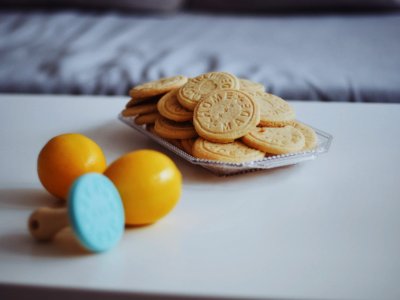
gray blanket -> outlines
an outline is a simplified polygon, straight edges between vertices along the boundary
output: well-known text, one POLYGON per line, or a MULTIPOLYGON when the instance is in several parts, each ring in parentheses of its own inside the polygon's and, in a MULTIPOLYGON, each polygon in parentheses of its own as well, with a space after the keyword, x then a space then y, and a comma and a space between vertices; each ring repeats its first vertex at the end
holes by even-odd
POLYGON ((213 70, 223 70, 266 84, 267 90, 288 99, 339 101, 400 102, 400 14, 338 15, 243 16, 182 13, 167 15, 135 15, 112 13, 85 13, 76 11, 56 12, 4 12, 0 13, 0 92, 25 93, 112 94, 126 95, 129 88, 138 83, 176 74, 191 76, 213 70))

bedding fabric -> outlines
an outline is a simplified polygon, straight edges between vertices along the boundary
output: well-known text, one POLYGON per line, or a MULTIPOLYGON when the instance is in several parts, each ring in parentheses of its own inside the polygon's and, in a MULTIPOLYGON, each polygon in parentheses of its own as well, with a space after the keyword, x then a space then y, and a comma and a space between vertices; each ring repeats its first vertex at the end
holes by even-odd
POLYGON ((167 15, 133 15, 114 13, 85 13, 76 11, 58 12, 4 12, 0 12, 0 92, 25 93, 110 94, 126 95, 130 87, 143 82, 177 74, 192 76, 212 70, 224 70, 265 84, 268 91, 289 99, 337 101, 400 102, 400 14, 336 15, 297 15, 279 16, 213 15, 189 13, 182 13, 167 15))
POLYGON ((304 10, 311 11, 354 10, 352 11, 385 9, 389 10, 398 8, 400 4, 398 0, 281 0, 277 1, 265 0, 187 0, 186 2, 189 7, 197 10, 220 11, 271 11, 285 11, 283 12, 304 10))

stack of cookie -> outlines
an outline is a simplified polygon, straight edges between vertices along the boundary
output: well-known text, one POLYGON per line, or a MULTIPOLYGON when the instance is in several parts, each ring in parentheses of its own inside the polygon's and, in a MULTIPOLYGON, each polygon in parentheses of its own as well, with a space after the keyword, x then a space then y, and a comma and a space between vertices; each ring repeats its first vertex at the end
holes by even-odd
POLYGON ((233 75, 225 72, 211 72, 189 79, 183 76, 177 76, 166 78, 136 86, 130 90, 131 99, 121 114, 126 117, 135 117, 135 124, 144 125, 153 133, 169 141, 189 154, 199 158, 229 162, 240 162, 258 160, 268 156, 311 150, 317 145, 317 138, 313 129, 295 120, 295 112, 287 102, 276 96, 265 92, 264 85, 244 79, 239 79, 233 75))

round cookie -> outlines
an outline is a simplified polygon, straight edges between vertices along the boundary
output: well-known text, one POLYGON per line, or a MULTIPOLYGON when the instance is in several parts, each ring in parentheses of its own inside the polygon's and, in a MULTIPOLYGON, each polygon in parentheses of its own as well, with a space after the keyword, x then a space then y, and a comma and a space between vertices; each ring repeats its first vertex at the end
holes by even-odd
POLYGON ((129 93, 132 98, 136 99, 140 99, 154 96, 164 94, 174 89, 176 89, 182 86, 187 82, 187 78, 181 75, 177 75, 179 76, 168 77, 138 85, 131 89, 129 93))
POLYGON ((192 138, 190 139, 182 139, 181 142, 182 147, 184 151, 191 155, 192 155, 193 151, 193 145, 196 140, 196 138, 192 138))
POLYGON ((260 119, 260 113, 258 103, 249 95, 242 91, 230 89, 222 89, 212 93, 199 102, 195 109, 193 119, 193 123, 196 130, 200 136, 210 141, 218 143, 228 143, 247 134, 251 130, 256 127, 260 119))
POLYGON ((298 121, 293 121, 291 125, 292 126, 301 131, 305 138, 305 145, 302 150, 310 150, 314 149, 317 145, 317 136, 314 130, 308 126, 298 121))
POLYGON ((287 102, 281 98, 275 95, 263 92, 256 92, 251 95, 256 99, 260 106, 260 125, 270 127, 281 127, 286 125, 290 125, 295 118, 295 113, 291 106, 287 102))
POLYGON ((235 141, 231 143, 221 144, 208 141, 200 137, 195 142, 193 146, 193 156, 204 159, 211 160, 215 160, 227 162, 232 162, 236 163, 264 159, 265 153, 249 147, 239 141, 235 141))
POLYGON ((193 116, 193 112, 186 109, 178 102, 177 96, 178 90, 176 89, 169 92, 162 97, 157 104, 157 107, 160 114, 166 118, 177 122, 181 122, 188 121, 192 120, 193 116))
POLYGON ((150 124, 154 124, 156 120, 160 115, 158 112, 152 112, 154 113, 142 114, 137 116, 134 120, 135 124, 139 125, 150 124))
POLYGON ((305 144, 305 138, 301 131, 297 129, 292 126, 286 126, 284 127, 258 127, 253 130, 243 137, 242 140, 245 144, 253 148, 267 153, 274 154, 283 154, 290 153, 302 150, 305 144))
POLYGON ((146 127, 146 130, 155 135, 156 135, 155 131, 154 130, 154 124, 146 124, 145 129, 146 127))
POLYGON ((127 108, 126 108, 121 112, 122 116, 126 117, 139 115, 140 114, 145 114, 150 113, 157 112, 157 104, 155 103, 152 103, 148 104, 143 104, 127 108))
POLYGON ((150 97, 138 99, 136 98, 132 98, 126 103, 125 107, 127 108, 139 105, 143 103, 147 103, 145 104, 152 103, 157 103, 161 96, 159 95, 151 97, 150 97))
POLYGON ((163 117, 159 117, 155 122, 154 131, 156 134, 163 138, 170 139, 187 139, 199 136, 198 135, 193 126, 191 122, 175 122, 167 119, 163 117))
POLYGON ((182 145, 181 140, 177 139, 164 139, 168 142, 178 148, 182 150, 183 149, 182 145))
MULTIPOLYGON (((180 149, 182 149, 183 148, 181 142, 182 141, 178 139, 174 139, 162 138, 166 141, 180 149)), ((146 125, 146 129, 152 133, 153 134, 158 136, 159 135, 155 132, 154 127, 155 127, 154 124, 148 124, 150 125, 146 125)))
POLYGON ((263 92, 265 91, 265 87, 261 83, 255 82, 252 81, 247 79, 239 78, 240 86, 240 90, 249 91, 256 91, 263 92))
POLYGON ((238 89, 240 86, 239 80, 233 75, 229 73, 223 72, 210 72, 198 76, 194 78, 189 79, 187 83, 179 89, 178 94, 178 100, 182 106, 189 110, 193 111, 199 101, 212 92, 216 90, 223 89, 238 89))

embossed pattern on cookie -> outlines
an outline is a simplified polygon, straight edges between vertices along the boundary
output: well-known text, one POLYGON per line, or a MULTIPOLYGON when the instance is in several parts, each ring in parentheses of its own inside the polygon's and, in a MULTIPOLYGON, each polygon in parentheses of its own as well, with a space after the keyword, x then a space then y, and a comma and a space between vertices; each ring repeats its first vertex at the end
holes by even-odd
POLYGON ((256 99, 260 106, 260 125, 262 126, 281 127, 286 125, 290 125, 295 118, 295 113, 291 106, 284 100, 277 96, 267 93, 254 92, 252 95, 256 99))
POLYGON ((305 138, 301 131, 297 129, 292 126, 287 126, 283 127, 258 127, 250 132, 241 139, 247 145, 251 147, 267 153, 274 154, 284 154, 298 151, 302 150, 305 144, 305 138))
POLYGON ((237 90, 228 89, 224 90, 218 90, 212 93, 202 100, 196 107, 194 112, 193 123, 197 132, 205 139, 219 143, 228 143, 247 134, 251 130, 259 123, 260 115, 258 104, 247 93, 237 90))
POLYGON ((235 141, 231 143, 221 144, 208 141, 200 137, 195 142, 193 146, 193 155, 196 157, 209 160, 216 160, 228 162, 241 162, 257 160, 263 159, 266 154, 261 151, 251 148, 239 141, 235 141))
POLYGON ((301 131, 305 138, 305 145, 302 150, 310 150, 314 149, 317 145, 317 136, 314 130, 308 126, 298 121, 293 121, 291 125, 297 129, 301 131))
POLYGON ((176 89, 169 92, 162 97, 157 104, 157 107, 160 114, 166 118, 178 122, 182 122, 192 120, 193 116, 193 112, 186 109, 178 102, 177 96, 178 90, 176 89))
POLYGON ((158 95, 164 94, 174 89, 176 89, 182 86, 187 82, 187 78, 181 75, 177 75, 179 76, 168 77, 138 85, 131 89, 129 93, 133 99, 138 99, 150 97, 158 95))
POLYGON ((224 72, 210 72, 198 76, 194 78, 189 79, 187 83, 179 89, 178 94, 178 100, 180 104, 189 110, 193 111, 198 102, 206 96, 212 92, 219 89, 238 89, 240 85, 239 81, 234 75, 224 72))
POLYGON ((240 90, 249 91, 256 91, 263 92, 265 91, 265 87, 261 83, 255 82, 252 81, 247 79, 239 78, 240 86, 240 90))

